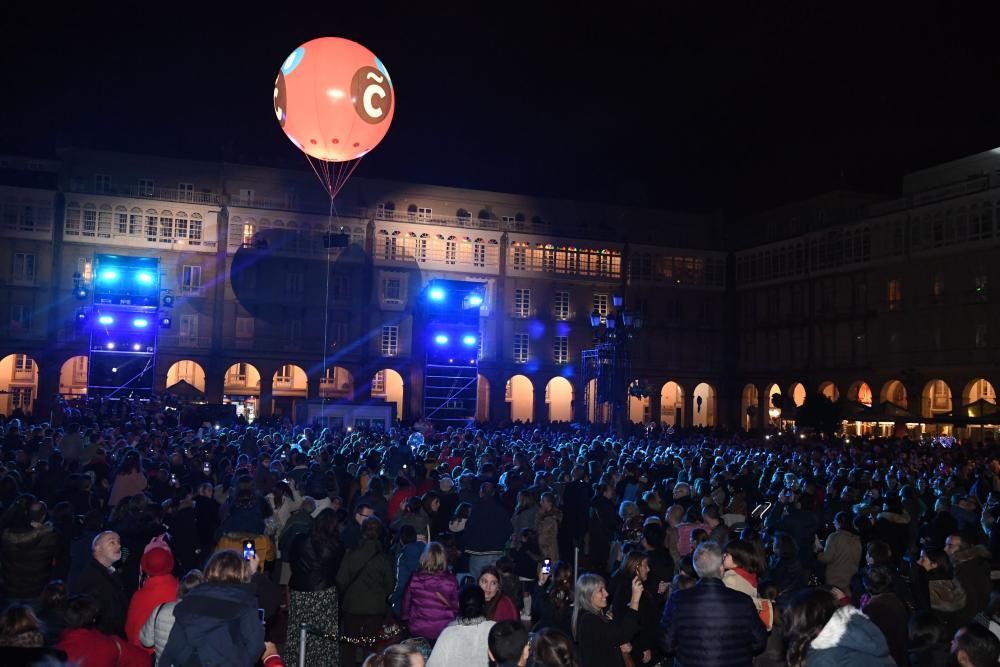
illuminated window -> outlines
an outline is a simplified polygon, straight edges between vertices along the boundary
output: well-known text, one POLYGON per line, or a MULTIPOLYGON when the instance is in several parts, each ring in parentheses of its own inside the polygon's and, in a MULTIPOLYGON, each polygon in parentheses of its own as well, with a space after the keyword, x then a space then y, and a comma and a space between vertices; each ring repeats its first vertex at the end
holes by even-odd
POLYGON ((529 317, 530 311, 530 289, 524 288, 515 289, 514 317, 525 318, 529 317))
POLYGON ((398 326, 382 326, 381 349, 382 356, 389 357, 395 357, 398 353, 398 337, 399 335, 398 326))
POLYGON ((529 339, 528 334, 515 334, 514 337, 513 362, 518 363, 527 363, 529 356, 529 339))
POLYGON ((182 291, 196 293, 200 292, 202 284, 202 266, 184 265, 182 268, 182 276, 181 287, 182 291))
POLYGON ((609 310, 609 298, 607 294, 595 293, 593 296, 593 308, 601 317, 602 324, 604 322, 609 310))
POLYGON ((559 320, 565 320, 569 319, 570 299, 569 291, 556 291, 554 299, 554 317, 559 320))
POLYGON ((556 363, 567 363, 569 360, 569 351, 568 336, 556 336, 553 340, 553 361, 556 363))
POLYGON ((512 250, 512 267, 516 270, 526 270, 527 250, 524 246, 515 246, 512 250))

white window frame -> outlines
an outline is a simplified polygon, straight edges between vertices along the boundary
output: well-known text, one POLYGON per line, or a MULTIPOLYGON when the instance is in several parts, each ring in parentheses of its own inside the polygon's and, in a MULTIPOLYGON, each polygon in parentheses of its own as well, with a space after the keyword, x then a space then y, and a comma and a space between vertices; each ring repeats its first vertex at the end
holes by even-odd
POLYGON ((610 311, 610 299, 608 294, 604 293, 593 293, 593 310, 597 311, 601 317, 601 323, 605 323, 607 315, 610 311))
POLYGON ((388 304, 403 304, 402 291, 402 278, 398 276, 387 276, 382 278, 382 302, 388 304))
POLYGON ((381 353, 383 357, 396 357, 399 353, 399 327, 396 325, 386 325, 382 327, 381 346, 381 353))
POLYGON ((153 180, 149 178, 139 178, 137 184, 137 195, 143 197, 153 197, 155 190, 155 184, 153 180))
POLYGON ((553 339, 553 362, 560 364, 564 364, 569 362, 569 336, 555 336, 553 339))
POLYGON ((558 320, 565 321, 569 319, 570 313, 570 293, 567 291, 560 291, 555 292, 553 303, 554 318, 558 320))
POLYGON ((513 316, 519 318, 526 318, 530 317, 531 309, 531 292, 530 288, 515 288, 513 316))
POLYGON ((194 202, 194 183, 188 183, 180 182, 178 185, 177 197, 178 201, 189 202, 194 202))
POLYGON ((199 265, 183 265, 182 270, 181 291, 200 295, 202 286, 202 267, 199 265))
POLYGON ((484 242, 475 242, 473 246, 473 267, 483 268, 486 266, 487 256, 487 244, 484 242))
POLYGON ((12 271, 12 283, 22 285, 34 285, 37 274, 37 256, 33 253, 16 252, 14 253, 12 271))
POLYGON ((424 207, 418 207, 417 212, 417 221, 428 222, 432 219, 432 209, 424 207))
POLYGON ((445 240, 445 263, 449 265, 454 265, 457 263, 458 245, 457 240, 451 239, 445 240))
POLYGON ((530 357, 529 340, 529 335, 526 333, 516 333, 513 337, 513 362, 521 364, 527 363, 530 357))

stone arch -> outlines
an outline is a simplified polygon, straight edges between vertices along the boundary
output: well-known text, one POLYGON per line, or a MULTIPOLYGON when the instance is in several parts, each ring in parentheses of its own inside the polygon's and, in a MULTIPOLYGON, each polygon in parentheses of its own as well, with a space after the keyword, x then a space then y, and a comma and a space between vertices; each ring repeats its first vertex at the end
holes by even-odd
POLYGON ((962 405, 968 405, 974 403, 979 400, 983 400, 989 403, 997 404, 997 399, 995 387, 992 383, 984 378, 976 378, 968 383, 963 390, 962 395, 962 405))
POLYGON ((905 385, 899 380, 894 379, 886 382, 881 388, 879 398, 880 402, 888 402, 908 410, 908 398, 905 385))
POLYGON ((403 417, 405 392, 403 378, 399 372, 391 368, 385 368, 378 371, 373 375, 371 383, 371 396, 378 398, 382 398, 387 402, 396 404, 396 419, 400 421, 403 417))
POLYGON ((714 427, 716 424, 716 393, 714 388, 706 382, 702 382, 697 385, 693 392, 693 408, 692 425, 698 427, 714 427))
POLYGON ((685 418, 684 391, 680 384, 672 380, 665 383, 660 390, 661 398, 660 421, 672 426, 679 427, 683 426, 685 422, 685 418))
POLYGON ((547 384, 545 390, 545 400, 548 405, 548 421, 553 422, 573 422, 573 387, 567 379, 561 376, 555 376, 547 384))
POLYGON ((510 421, 533 422, 534 394, 533 384, 527 376, 518 374, 508 379, 506 384, 505 397, 506 402, 510 404, 510 421))
POLYGON ((16 353, 5 356, 0 362, 0 414, 9 415, 18 410, 22 411, 26 414, 31 414, 38 391, 39 369, 34 359, 26 354, 16 353))
POLYGON ((226 372, 224 378, 223 403, 233 403, 236 407, 237 415, 245 417, 249 421, 253 421, 259 413, 260 387, 260 372, 254 365, 244 362, 238 362, 231 365, 226 372))
POLYGON ((87 395, 88 379, 89 357, 85 355, 77 355, 66 360, 61 366, 59 392, 64 398, 87 395))
POLYGON ((353 376, 349 370, 340 366, 333 366, 325 369, 323 376, 321 376, 319 386, 319 397, 329 399, 343 399, 348 401, 353 400, 355 388, 353 376))
POLYGON ((921 393, 921 410, 920 415, 926 418, 930 418, 951 412, 953 405, 951 390, 946 381, 939 379, 932 379, 925 384, 921 393))
POLYGON ((836 384, 831 381, 824 381, 818 386, 818 392, 825 396, 833 402, 837 402, 840 397, 840 393, 836 384))
POLYGON ((788 394, 795 406, 800 407, 804 404, 807 394, 806 389, 803 383, 799 382, 792 385, 789 389, 788 394))
POLYGON ((874 395, 870 387, 867 382, 860 380, 851 384, 848 390, 847 396, 848 400, 871 407, 874 401, 874 395))
POLYGON ((194 387, 199 391, 203 393, 205 392, 206 383, 205 370, 200 364, 192 360, 185 359, 178 361, 171 365, 167 372, 166 376, 165 389, 169 392, 174 385, 183 380, 188 384, 194 387))

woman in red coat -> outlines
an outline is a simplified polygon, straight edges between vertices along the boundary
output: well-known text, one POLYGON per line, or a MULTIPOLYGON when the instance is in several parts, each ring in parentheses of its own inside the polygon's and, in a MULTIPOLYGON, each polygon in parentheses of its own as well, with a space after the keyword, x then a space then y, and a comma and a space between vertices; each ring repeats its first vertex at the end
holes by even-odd
POLYGON ((95 627, 98 611, 98 604, 91 598, 85 595, 72 597, 67 603, 65 614, 66 627, 56 648, 66 653, 68 663, 82 667, 150 667, 150 657, 145 651, 115 636, 104 634, 95 627))
POLYGON ((514 603, 509 596, 505 595, 501 590, 501 576, 498 570, 492 566, 487 566, 481 571, 478 582, 485 595, 485 604, 484 609, 486 618, 495 622, 508 621, 520 621, 520 616, 514 603))
POLYGON ((151 655, 154 649, 143 647, 140 638, 140 631, 154 609, 161 604, 177 600, 178 580, 173 576, 174 560, 163 536, 150 541, 140 561, 140 571, 146 578, 142 586, 133 596, 129 605, 125 628, 128 641, 151 655))
POLYGON ((408 621, 410 631, 413 635, 436 640, 446 626, 456 618, 458 610, 458 586, 455 576, 447 570, 447 557, 443 546, 437 542, 431 542, 425 548, 420 558, 418 570, 414 573, 405 590, 402 603, 402 618, 408 621))

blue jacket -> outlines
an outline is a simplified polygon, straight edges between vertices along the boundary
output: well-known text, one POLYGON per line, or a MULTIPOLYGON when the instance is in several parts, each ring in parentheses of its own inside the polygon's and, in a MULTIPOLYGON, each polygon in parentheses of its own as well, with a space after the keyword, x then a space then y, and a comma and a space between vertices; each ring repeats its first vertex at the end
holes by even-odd
POLYGON ((890 656, 888 646, 882 633, 874 623, 854 607, 848 606, 839 608, 808 647, 805 662, 807 667, 890 667, 896 664, 890 656))
POLYGON ((392 608, 398 617, 401 613, 401 604, 405 590, 413 574, 419 566, 419 561, 425 547, 423 543, 415 542, 403 546, 396 560, 396 585, 391 598, 392 608))
POLYGON ((264 629, 259 620, 257 596, 253 584, 221 584, 208 582, 193 588, 174 608, 174 625, 158 664, 165 665, 212 667, 251 667, 256 664, 264 650, 264 629))
POLYGON ((469 519, 464 530, 465 550, 473 552, 504 552, 511 531, 510 516, 504 506, 495 498, 482 498, 472 507, 469 519))
POLYGON ((703 579, 692 588, 675 592, 670 596, 661 619, 658 638, 661 649, 666 653, 674 656, 674 667, 752 667, 753 656, 765 650, 767 633, 751 598, 744 593, 727 588, 719 578, 703 579))

